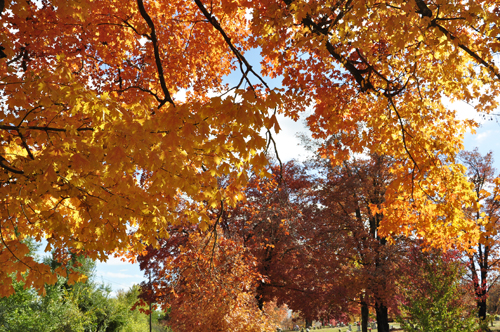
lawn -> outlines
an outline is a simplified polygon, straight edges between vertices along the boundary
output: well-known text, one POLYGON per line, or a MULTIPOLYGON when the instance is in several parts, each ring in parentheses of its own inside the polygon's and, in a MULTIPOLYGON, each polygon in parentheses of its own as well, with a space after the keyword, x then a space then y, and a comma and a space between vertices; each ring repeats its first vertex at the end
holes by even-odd
MULTIPOLYGON (((345 332, 349 331, 348 327, 344 327, 340 328, 336 327, 337 328, 327 328, 316 330, 314 330, 310 329, 311 332, 313 331, 330 332, 345 332)), ((500 331, 500 321, 494 321, 493 327, 492 328, 490 324, 491 331, 500 331)), ((394 328, 394 331, 398 331, 399 325, 400 324, 394 323, 390 323, 391 328, 394 328)), ((352 332, 354 332, 358 331, 356 326, 352 326, 352 332)), ((370 330, 374 332, 378 330, 376 329, 370 330)))
MULTIPOLYGON (((325 328, 317 330, 314 330, 310 329, 311 332, 313 331, 328 332, 349 332, 348 327, 344 327, 340 328, 338 327, 334 327, 336 328, 325 328)), ((399 324, 395 323, 390 323, 390 326, 395 328, 395 330, 396 332, 398 327, 399 329, 399 324)), ((356 326, 352 326, 352 332, 356 332, 358 331, 356 326)), ((377 329, 375 329, 371 331, 377 331, 377 329)))

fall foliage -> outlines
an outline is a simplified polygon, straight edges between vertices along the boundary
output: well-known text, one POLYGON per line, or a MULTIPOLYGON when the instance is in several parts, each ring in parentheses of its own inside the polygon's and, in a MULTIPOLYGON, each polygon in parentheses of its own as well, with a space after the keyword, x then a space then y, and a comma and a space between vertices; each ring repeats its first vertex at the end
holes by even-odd
POLYGON ((479 316, 482 320, 486 320, 487 308, 487 298, 489 294, 489 290, 497 282, 500 263, 500 253, 498 232, 500 225, 500 202, 498 196, 500 192, 499 181, 500 177, 494 173, 497 171, 493 168, 493 155, 491 151, 483 157, 476 148, 474 151, 464 151, 459 155, 467 169, 467 173, 474 188, 478 203, 480 204, 478 208, 468 210, 469 217, 477 223, 481 231, 481 235, 478 244, 474 247, 474 251, 468 253, 469 267, 471 279, 474 286, 479 316))
POLYGON ((151 275, 151 281, 142 285, 142 303, 159 303, 164 311, 170 308, 169 325, 175 331, 205 331, 209 329, 213 331, 274 331, 272 323, 278 313, 272 310, 272 317, 268 317, 265 312, 258 309, 254 293, 257 286, 257 280, 264 278, 254 269, 255 264, 244 248, 236 242, 225 238, 204 237, 199 230, 194 229, 190 232, 180 231, 179 235, 174 229, 169 240, 161 240, 159 249, 148 247, 147 253, 139 258, 141 269, 151 275))
MULTIPOLYGON (((229 312, 238 318, 238 327, 251 320, 241 315, 253 311, 252 317, 270 316, 266 304, 276 301, 278 305, 285 304, 308 322, 350 319, 349 315, 361 317, 363 331, 367 331, 370 310, 376 318, 379 331, 389 331, 389 313, 397 314, 409 279, 415 277, 415 270, 419 268, 417 257, 425 242, 400 236, 391 238, 390 242, 377 231, 383 216, 380 206, 384 203, 384 192, 394 177, 388 170, 395 161, 390 157, 373 155, 365 158, 346 161, 342 166, 334 166, 327 160, 321 159, 303 164, 293 161, 268 167, 268 177, 252 176, 245 191, 245 200, 230 208, 212 210, 212 225, 208 233, 194 227, 170 226, 171 238, 160 240, 160 248, 148 247, 144 255, 139 257, 142 271, 153 276, 151 283, 143 283, 143 300, 172 309, 169 325, 182 330, 197 330, 201 326, 212 326, 216 329, 232 329, 233 325, 218 326, 228 321, 229 312), (241 305, 239 297, 251 299, 241 305), (204 307, 203 314, 197 312, 199 307, 204 307)), ((428 282, 423 276, 421 282, 428 282)))
POLYGON ((472 184, 467 183, 464 167, 454 162, 462 145, 463 133, 476 125, 470 121, 460 121, 443 104, 442 97, 474 103, 477 111, 488 113, 497 106, 500 72, 492 59, 500 49, 498 40, 500 12, 497 1, 412 1, 344 0, 320 1, 291 0, 147 1, 118 2, 109 0, 53 1, 7 1, 1 13, 0 62, 2 100, 0 116, 0 214, 1 247, 0 296, 14 293, 8 274, 28 270, 25 283, 42 290, 45 283, 56 283, 56 276, 48 267, 29 258, 24 238, 47 239, 48 248, 63 249, 104 261, 113 252, 128 252, 133 256, 169 235, 169 225, 199 224, 202 231, 209 227, 212 209, 234 206, 240 200, 250 172, 265 173, 265 147, 273 145, 272 131, 279 131, 277 112, 295 119, 308 108, 312 110, 306 121, 315 138, 331 140, 320 151, 338 166, 357 152, 391 156, 395 161, 388 170, 394 177, 385 192, 379 233, 390 238, 402 233, 424 237, 441 247, 476 243, 480 235, 476 224, 461 207, 476 205, 472 184), (258 47, 264 59, 261 76, 245 57, 245 51, 258 47), (241 80, 234 86, 222 84, 223 77, 232 71, 239 71, 241 80), (282 77, 282 88, 269 89, 264 76, 282 77), (225 186, 218 184, 221 177, 227 178, 225 186))
MULTIPOLYGON (((320 203, 324 208, 318 210, 313 223, 318 231, 313 241, 329 247, 323 255, 328 256, 336 253, 343 258, 343 262, 349 271, 344 278, 338 278, 334 282, 355 285, 349 287, 351 305, 356 304, 360 306, 363 324, 368 322, 369 307, 375 311, 379 331, 389 331, 388 310, 397 308, 396 296, 397 292, 397 281, 401 277, 400 266, 404 260, 409 240, 404 238, 393 237, 390 246, 386 237, 380 234, 379 228, 384 217, 383 207, 385 191, 395 177, 389 171, 395 160, 386 156, 373 155, 365 159, 345 161, 342 166, 332 167, 327 163, 323 170, 326 176, 322 189, 317 193, 320 203)), ((368 326, 362 326, 364 332, 368 326)))

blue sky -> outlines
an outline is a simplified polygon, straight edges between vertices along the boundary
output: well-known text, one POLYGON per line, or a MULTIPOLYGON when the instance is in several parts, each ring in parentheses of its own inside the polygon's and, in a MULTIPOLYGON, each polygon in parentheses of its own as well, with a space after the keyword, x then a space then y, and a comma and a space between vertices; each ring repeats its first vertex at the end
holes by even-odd
MULTIPOLYGON (((496 158, 495 167, 500 171, 500 117, 498 117, 498 123, 495 119, 486 121, 478 116, 470 107, 463 103, 458 103, 449 106, 456 110, 459 118, 472 118, 481 123, 475 135, 467 134, 464 143, 465 150, 473 150, 476 146, 483 155, 492 150, 496 158)), ((139 284, 146 279, 137 264, 132 264, 123 262, 118 258, 111 258, 105 263, 97 263, 97 279, 111 286, 114 292, 120 289, 127 289, 134 284, 139 284)), ((275 136, 280 157, 284 161, 295 158, 302 159, 308 154, 299 144, 299 140, 296 136, 297 132, 307 132, 302 119, 296 122, 287 118, 279 117, 281 132, 275 136)), ((246 53, 246 57, 253 65, 254 70, 260 68, 260 63, 261 58, 257 49, 246 53)), ((233 85, 237 84, 241 77, 238 69, 237 71, 226 78, 226 82, 233 85)), ((266 77, 266 81, 271 87, 280 86, 280 79, 271 80, 266 77)))
POLYGON ((494 156, 495 160, 495 167, 497 170, 497 175, 500 168, 500 115, 498 118, 499 123, 494 119, 490 121, 483 122, 480 128, 479 127, 475 135, 468 134, 465 138, 464 143, 465 150, 471 150, 477 147, 480 153, 484 155, 490 151, 493 151, 494 156))

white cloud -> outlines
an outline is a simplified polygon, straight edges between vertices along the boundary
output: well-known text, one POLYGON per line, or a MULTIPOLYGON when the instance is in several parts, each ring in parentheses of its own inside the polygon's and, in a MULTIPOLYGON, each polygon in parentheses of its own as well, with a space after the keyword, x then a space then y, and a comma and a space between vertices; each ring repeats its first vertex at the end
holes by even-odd
POLYGON ((461 120, 470 119, 474 120, 480 123, 484 122, 484 118, 480 116, 473 106, 467 103, 462 101, 458 101, 451 103, 448 98, 443 98, 443 104, 449 109, 456 111, 456 117, 461 120))
POLYGON ((131 289, 134 285, 138 285, 140 283, 138 282, 130 282, 120 283, 112 282, 108 280, 103 280, 103 284, 111 284, 113 289, 109 294, 110 297, 115 297, 117 296, 119 291, 123 291, 126 292, 131 289))
POLYGON ((135 274, 136 275, 130 274, 121 273, 109 272, 105 272, 103 275, 107 277, 118 278, 143 278, 143 276, 135 274))
POLYGON ((480 133, 474 136, 475 141, 479 142, 483 141, 492 134, 493 134, 493 131, 489 130, 486 131, 481 133, 480 133))
POLYGON ((178 101, 185 102, 187 98, 187 89, 180 89, 180 90, 176 92, 173 96, 174 101, 178 101))
POLYGON ((275 138, 280 159, 284 162, 294 159, 305 160, 310 154, 300 143, 300 139, 296 136, 300 131, 305 133, 309 132, 308 128, 304 124, 302 119, 300 119, 296 122, 289 118, 287 118, 282 115, 277 116, 281 131, 277 134, 273 133, 273 137, 275 138))

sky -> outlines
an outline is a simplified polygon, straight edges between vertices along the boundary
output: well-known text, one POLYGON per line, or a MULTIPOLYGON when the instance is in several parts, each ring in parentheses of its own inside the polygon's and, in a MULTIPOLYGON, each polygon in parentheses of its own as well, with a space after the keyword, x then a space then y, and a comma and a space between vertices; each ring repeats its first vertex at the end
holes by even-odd
MULTIPOLYGON (((492 151, 497 158, 495 161, 495 167, 500 171, 500 117, 486 120, 478 116, 472 109, 472 108, 464 103, 449 104, 449 107, 455 109, 459 118, 473 118, 481 124, 475 135, 469 133, 465 135, 464 146, 465 150, 471 150, 477 147, 482 155, 492 151)), ((126 262, 122 262, 119 258, 112 257, 105 263, 97 262, 96 277, 96 281, 110 285, 113 291, 112 295, 121 289, 125 290, 129 288, 134 284, 138 284, 146 280, 145 276, 140 270, 137 264, 131 264, 126 262)), ((304 160, 308 153, 300 146, 300 142, 296 135, 299 133, 307 133, 307 129, 304 124, 304 118, 300 119, 296 122, 290 119, 278 116, 281 132, 275 136, 277 144, 278 152, 282 161, 294 159, 304 160)), ((259 63, 261 59, 258 50, 253 50, 246 53, 246 57, 253 65, 254 69, 260 68, 259 63)), ((241 76, 237 72, 227 76, 225 82, 233 85, 238 82, 241 76)), ((280 79, 274 79, 264 78, 272 88, 280 85, 280 79)))

